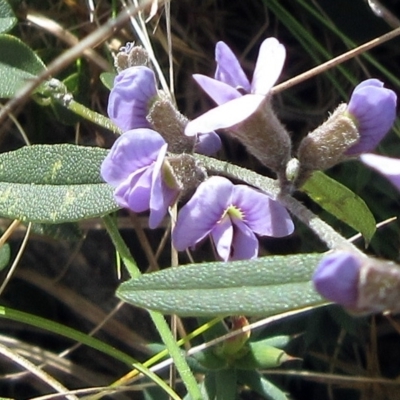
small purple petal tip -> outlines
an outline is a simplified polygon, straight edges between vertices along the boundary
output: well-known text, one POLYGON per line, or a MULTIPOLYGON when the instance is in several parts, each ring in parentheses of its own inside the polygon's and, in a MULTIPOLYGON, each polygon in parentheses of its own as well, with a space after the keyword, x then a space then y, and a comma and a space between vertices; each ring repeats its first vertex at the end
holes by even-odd
POLYGON ((356 256, 350 253, 340 252, 327 255, 322 259, 314 273, 312 280, 316 289, 322 296, 331 301, 349 308, 356 308, 358 293, 358 285, 361 262, 356 256))
POLYGON ((345 153, 348 155, 356 155, 372 151, 379 143, 391 128, 396 117, 396 113, 397 95, 391 90, 383 87, 383 83, 376 79, 369 79, 362 82, 355 88, 348 104, 347 111, 356 121, 360 135, 360 140, 345 153))
POLYGON ((393 158, 372 154, 364 154, 360 156, 361 161, 381 174, 386 178, 400 191, 400 159, 393 158))

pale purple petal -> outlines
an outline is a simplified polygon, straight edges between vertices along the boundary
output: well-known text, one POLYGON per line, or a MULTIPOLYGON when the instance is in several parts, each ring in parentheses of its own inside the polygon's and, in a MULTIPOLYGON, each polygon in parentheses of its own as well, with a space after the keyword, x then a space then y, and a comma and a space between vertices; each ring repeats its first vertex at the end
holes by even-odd
POLYGON ((174 189, 167 187, 163 180, 162 173, 162 167, 167 149, 167 144, 165 144, 161 150, 154 166, 152 177, 152 181, 150 199, 150 206, 149 227, 152 229, 156 228, 160 224, 167 213, 169 205, 170 207, 176 199, 179 192, 178 188, 174 189))
POLYGON ((348 155, 356 155, 374 150, 392 126, 396 117, 396 109, 397 95, 391 90, 383 87, 383 83, 376 79, 369 79, 358 85, 354 90, 348 105, 347 110, 355 119, 360 135, 360 140, 345 153, 348 155))
POLYGON ((329 300, 350 308, 355 308, 357 303, 359 274, 361 266, 360 260, 352 253, 332 253, 322 259, 314 273, 312 280, 317 291, 324 297, 329 300))
POLYGON ((216 44, 215 54, 217 63, 217 68, 215 74, 215 79, 219 81, 223 82, 234 88, 243 88, 245 92, 250 93, 250 84, 237 58, 232 51, 224 42, 221 41, 216 44))
POLYGON ((375 87, 384 87, 384 83, 381 81, 375 78, 370 78, 372 79, 367 79, 358 84, 354 89, 353 92, 354 93, 360 89, 364 87, 374 86, 375 87))
POLYGON ((165 143, 164 139, 155 131, 148 129, 136 129, 124 133, 116 140, 101 166, 101 175, 104 180, 111 185, 116 187, 124 180, 128 178, 132 173, 141 168, 152 164, 156 159, 161 148, 165 143))
POLYGON ((122 207, 126 207, 135 212, 142 212, 149 209, 150 193, 152 178, 153 166, 144 168, 132 174, 129 178, 125 180, 118 186, 114 192, 114 197, 117 203, 122 207))
POLYGON ((114 86, 110 93, 107 112, 110 118, 118 127, 124 131, 137 128, 149 128, 150 126, 146 118, 148 111, 149 103, 157 94, 156 82, 154 72, 149 68, 142 66, 136 66, 125 69, 117 75, 114 82, 114 86))
POLYGON ((200 133, 197 138, 194 151, 197 153, 207 155, 212 155, 219 151, 222 145, 220 137, 214 132, 209 132, 207 133, 200 133))
POLYGON ((242 96, 242 94, 236 89, 223 82, 211 78, 203 75, 198 74, 194 74, 193 77, 195 80, 204 91, 219 105, 223 104, 234 99, 242 96))
POLYGON ((232 221, 227 214, 223 219, 216 224, 211 232, 211 236, 215 245, 217 253, 223 261, 227 261, 230 259, 231 251, 231 246, 233 238, 234 233, 234 229, 232 225, 232 221))
POLYGON ((225 178, 219 177, 212 177, 200 184, 195 193, 185 206, 179 211, 175 228, 172 233, 172 240, 174 246, 179 252, 193 246, 200 241, 211 232, 223 216, 224 212, 231 203, 231 199, 233 184, 225 178))
POLYGON ((274 201, 264 194, 244 185, 235 185, 232 198, 233 203, 243 214, 243 220, 250 228, 254 232, 262 236, 281 237, 289 235, 294 232, 294 224, 287 210, 276 201, 274 201))
POLYGON ((285 61, 286 53, 285 47, 275 38, 269 38, 264 40, 260 48, 258 57, 253 75, 251 86, 251 93, 265 95, 267 95, 278 79, 281 73, 285 61))
POLYGON ((370 167, 376 170, 386 178, 400 191, 400 159, 386 157, 378 155, 372 154, 364 154, 360 156, 361 161, 370 167))
POLYGON ((246 95, 233 100, 209 111, 197 118, 189 122, 185 129, 185 135, 192 136, 201 133, 205 133, 220 129, 229 128, 245 120, 254 113, 265 99, 265 97, 261 95, 246 95))
POLYGON ((234 234, 231 249, 231 255, 230 260, 237 260, 252 259, 258 256, 259 243, 257 238, 250 227, 244 222, 236 218, 233 219, 234 229, 234 234))

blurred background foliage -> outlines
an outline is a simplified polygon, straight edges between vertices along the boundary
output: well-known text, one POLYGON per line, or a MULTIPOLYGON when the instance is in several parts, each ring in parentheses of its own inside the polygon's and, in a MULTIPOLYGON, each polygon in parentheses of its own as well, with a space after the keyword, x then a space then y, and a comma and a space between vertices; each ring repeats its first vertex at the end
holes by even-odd
MULTIPOLYGON (((215 0, 171 0, 171 29, 176 100, 182 112, 192 119, 213 105, 190 78, 192 73, 212 74, 214 70, 214 46, 219 39, 225 41, 240 58, 250 77, 260 44, 267 36, 276 36, 287 48, 287 60, 280 81, 284 81, 391 30, 400 26, 400 1, 388 0, 378 2, 388 11, 384 19, 373 13, 366 0, 259 0, 243 1, 215 0)), ((81 235, 73 240, 57 240, 45 235, 32 234, 15 274, 1 297, 2 304, 56 321, 87 333, 118 308, 115 316, 96 333, 96 337, 145 361, 151 352, 146 344, 160 340, 144 311, 120 305, 114 295, 118 282, 114 249, 99 221, 88 221, 80 225, 81 235)), ((294 335, 287 352, 300 358, 277 370, 266 371, 268 377, 295 399, 398 399, 400 321, 391 316, 351 317, 339 308, 331 306, 278 322, 255 333, 261 337, 282 334, 294 335)), ((277 113, 292 134, 294 144, 325 120, 338 103, 348 99, 353 88, 360 81, 370 77, 378 78, 399 94, 400 38, 396 38, 339 66, 311 78, 275 96, 274 105, 277 113)), ((12 0, 18 23, 11 32, 34 50, 47 64, 123 9, 123 0, 101 0, 87 1, 81 0, 12 0)), ((114 381, 127 372, 126 366, 107 356, 81 346, 62 359, 58 354, 75 343, 20 323, 0 319, 0 341, 37 360, 40 354, 46 361, 46 370, 70 388, 103 385, 114 381)), ((30 143, 75 143, 109 148, 115 138, 111 133, 54 104, 45 107, 31 100, 16 116, 30 143)), ((106 115, 108 91, 100 81, 100 73, 114 71, 112 54, 127 42, 139 40, 128 23, 106 41, 98 45, 90 56, 81 58, 66 66, 57 78, 63 80, 76 99, 91 109, 106 115)), ((399 196, 389 184, 354 160, 334 167, 328 174, 350 188, 364 199, 379 222, 399 215, 399 196)), ((148 268, 150 255, 163 241, 165 228, 152 231, 145 230, 145 217, 134 217, 121 211, 119 221, 123 234, 143 272, 148 268)), ((0 396, 21 399, 43 395, 49 391, 45 385, 4 358, 0 358, 0 396)), ((321 251, 326 249, 311 232, 297 222, 296 234, 286 239, 262 239, 261 255, 321 251)), ((399 262, 399 229, 396 221, 379 228, 366 252, 399 262)), ((167 26, 164 7, 160 6, 158 13, 147 23, 156 56, 164 72, 168 76, 167 26)), ((268 176, 268 171, 249 155, 240 144, 222 134, 224 146, 220 157, 268 176)), ((0 127, 1 152, 19 148, 25 144, 17 126, 9 120, 0 127)), ((298 198, 348 238, 356 233, 316 206, 301 193, 298 198)), ((399 123, 379 147, 378 153, 400 157, 399 123)), ((13 256, 17 253, 24 231, 21 227, 9 240, 13 256)), ((212 259, 211 249, 206 242, 195 254, 195 260, 212 259)), ((109 398, 153 398, 139 387, 137 392, 115 395, 109 398)), ((170 265, 170 252, 167 244, 160 252, 158 264, 162 268, 170 265)), ((240 399, 259 399, 258 395, 243 387, 240 399)), ((197 324, 188 318, 181 323, 189 333, 197 324)), ((9 221, 1 221, 3 230, 9 221)))

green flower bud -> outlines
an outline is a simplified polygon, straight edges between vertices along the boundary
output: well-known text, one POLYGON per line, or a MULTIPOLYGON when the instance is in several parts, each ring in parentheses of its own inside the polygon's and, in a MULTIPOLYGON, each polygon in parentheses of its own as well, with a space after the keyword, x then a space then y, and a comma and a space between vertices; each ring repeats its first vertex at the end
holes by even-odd
POLYGON ((263 340, 259 342, 252 342, 248 343, 248 351, 242 358, 236 359, 233 365, 238 369, 244 369, 248 370, 259 369, 265 369, 279 367, 283 363, 293 358, 286 353, 286 352, 282 350, 272 346, 265 344, 263 340))

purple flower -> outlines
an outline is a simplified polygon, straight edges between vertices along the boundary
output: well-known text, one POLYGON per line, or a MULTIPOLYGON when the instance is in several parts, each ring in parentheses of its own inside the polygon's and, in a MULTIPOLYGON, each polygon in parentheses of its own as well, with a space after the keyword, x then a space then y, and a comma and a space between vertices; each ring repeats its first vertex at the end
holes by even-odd
POLYGON ((204 132, 208 132, 218 129, 231 127, 245 120, 257 110, 266 97, 280 75, 286 55, 285 47, 274 38, 267 38, 261 45, 251 84, 240 65, 238 60, 229 47, 223 42, 218 42, 216 46, 216 55, 217 67, 214 79, 201 75, 194 75, 195 80, 210 97, 219 105, 192 121, 186 126, 185 133, 189 136, 204 132))
POLYGON ((361 267, 361 260, 351 253, 340 252, 327 255, 322 259, 314 273, 312 278, 315 288, 322 296, 331 301, 349 308, 357 308, 359 274, 361 267))
POLYGON ((364 154, 360 156, 361 161, 370 167, 376 170, 386 178, 400 191, 400 159, 392 158, 387 157, 373 154, 364 154))
MULTIPOLYGON (((116 76, 113 87, 110 93, 107 112, 111 120, 124 132, 132 129, 143 128, 154 128, 148 119, 149 110, 152 104, 160 99, 157 89, 156 80, 154 73, 150 68, 143 66, 134 66, 123 70, 116 76)), ((198 135, 194 148, 196 152, 207 155, 215 154, 221 147, 221 141, 218 135, 214 131, 209 131, 198 135)), ((168 130, 168 125, 174 125, 172 118, 178 114, 177 120, 186 119, 176 110, 175 115, 172 115, 173 111, 168 109, 170 113, 164 116, 164 121, 159 121, 158 125, 168 130)), ((164 133, 161 129, 157 129, 165 137, 164 133)), ((179 130, 173 133, 179 136, 179 130)), ((174 139, 179 142, 179 137, 174 139)), ((183 125, 181 134, 183 135, 183 125)))
POLYGON ((114 81, 114 86, 110 93, 108 104, 108 114, 111 120, 124 132, 132 129, 141 128, 152 128, 146 118, 150 103, 157 95, 157 90, 154 72, 149 68, 142 66, 136 66, 125 69, 117 75, 114 81))
POLYGON ((156 228, 162 221, 167 212, 169 206, 175 202, 179 193, 179 187, 169 174, 169 169, 165 157, 167 149, 167 145, 163 138, 155 131, 148 129, 135 129, 122 134, 115 142, 101 166, 101 175, 104 180, 115 188, 114 196, 117 203, 122 207, 128 208, 137 213, 150 210, 149 225, 151 229, 156 228))
POLYGON ((345 153, 348 155, 357 155, 363 153, 372 151, 383 138, 392 126, 396 117, 396 109, 397 95, 391 90, 383 87, 383 83, 376 79, 368 79, 357 85, 352 94, 347 109, 347 113, 354 119, 360 134, 360 140, 345 153))
POLYGON ((219 255, 224 261, 255 258, 258 253, 258 240, 254 234, 278 237, 286 236, 292 233, 294 229, 293 223, 286 209, 277 202, 272 200, 268 196, 245 185, 234 185, 226 178, 215 176, 200 184, 194 195, 184 207, 180 210, 175 228, 172 234, 173 245, 178 251, 182 251, 194 245, 210 234, 219 255))

